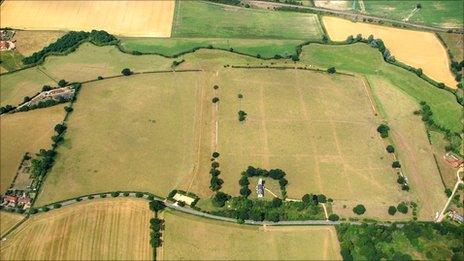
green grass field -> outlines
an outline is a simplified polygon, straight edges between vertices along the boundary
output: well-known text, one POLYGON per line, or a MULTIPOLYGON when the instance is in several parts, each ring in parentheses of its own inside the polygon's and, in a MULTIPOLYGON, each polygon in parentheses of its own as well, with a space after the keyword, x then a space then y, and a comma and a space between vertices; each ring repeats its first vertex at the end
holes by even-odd
POLYGON ((149 191, 161 195, 166 195, 182 177, 188 176, 193 164, 194 151, 193 144, 195 111, 201 82, 195 73, 168 73, 166 74, 142 75, 97 82, 83 86, 69 122, 64 144, 59 148, 56 163, 48 177, 38 204, 43 204, 76 196, 98 192, 121 190, 149 191))
POLYGON ((299 199, 306 193, 322 193, 336 200, 345 200, 352 204, 367 201, 380 203, 400 201, 405 195, 397 187, 394 173, 390 167, 391 161, 376 130, 380 120, 375 117, 361 79, 348 76, 329 76, 323 73, 293 70, 258 70, 236 69, 221 71, 218 76, 220 88, 217 95, 220 99, 219 112, 218 150, 221 154, 219 160, 224 181, 223 192, 238 196, 240 173, 246 169, 249 165, 268 169, 279 168, 286 172, 289 183, 287 189, 288 197, 299 199), (238 121, 237 114, 238 110, 244 110, 248 115, 244 124, 238 121), (242 99, 237 98, 238 93, 244 95, 242 99))
POLYGON ((22 61, 23 57, 21 54, 15 51, 4 51, 0 52, 0 65, 3 67, 8 71, 13 71, 21 68, 23 65, 22 61))
POLYGON ((301 226, 295 227, 269 227, 243 226, 228 223, 212 221, 173 212, 164 212, 165 225, 163 236, 163 245, 158 252, 158 258, 164 260, 203 259, 220 260, 232 258, 236 260, 341 260, 339 252, 340 247, 334 227, 305 227, 301 226))
POLYGON ((242 53, 255 56, 259 54, 262 58, 272 58, 276 55, 280 55, 286 57, 296 53, 296 46, 303 42, 299 40, 277 40, 255 39, 233 39, 199 38, 123 38, 121 44, 126 51, 138 51, 144 53, 155 53, 170 56, 178 55, 180 53, 189 51, 195 48, 206 48, 210 45, 216 48, 220 48, 230 50, 231 48, 236 52, 242 53))
POLYGON ((258 38, 289 39, 320 40, 322 37, 322 30, 317 15, 300 13, 286 12, 281 12, 253 9, 224 5, 220 5, 195 1, 177 1, 173 24, 172 37, 200 37, 229 38, 258 38))
POLYGON ((413 98, 418 102, 425 101, 430 105, 434 114, 434 120, 441 125, 446 127, 455 132, 460 132, 462 129, 462 107, 456 101, 455 97, 450 93, 444 90, 440 90, 413 74, 399 67, 385 63, 378 51, 363 44, 358 44, 338 46, 327 46, 316 44, 312 44, 303 48, 302 57, 302 63, 324 67, 334 66, 340 70, 354 72, 369 75, 381 76, 389 82, 393 86, 401 90, 413 98))
POLYGON ((427 1, 396 1, 374 0, 364 0, 366 11, 369 14, 401 20, 409 15, 414 8, 416 4, 421 4, 422 8, 409 19, 410 22, 416 22, 430 25, 448 27, 462 27, 463 24, 464 8, 463 4, 461 0, 449 0, 427 1))

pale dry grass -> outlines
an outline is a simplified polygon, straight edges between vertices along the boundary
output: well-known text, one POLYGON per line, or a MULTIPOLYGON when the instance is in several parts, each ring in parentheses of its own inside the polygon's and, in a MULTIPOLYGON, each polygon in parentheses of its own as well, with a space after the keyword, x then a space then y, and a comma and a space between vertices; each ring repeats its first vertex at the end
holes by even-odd
POLYGON ((316 7, 320 7, 329 9, 340 10, 350 10, 351 8, 352 3, 351 1, 341 0, 314 0, 314 4, 316 7))
POLYGON ((332 41, 342 41, 346 40, 348 36, 360 34, 365 38, 372 34, 376 38, 382 39, 387 47, 397 60, 417 68, 422 68, 423 72, 428 76, 439 82, 442 82, 452 88, 456 88, 456 82, 449 68, 449 61, 446 50, 444 47, 433 33, 408 30, 370 24, 357 22, 355 23, 344 19, 333 17, 328 17, 324 16, 323 22, 332 41))
POLYGON ((5 212, 3 211, 1 212, 0 213, 0 235, 2 235, 5 233, 12 227, 24 218, 24 216, 19 214, 5 212))
POLYGON ((105 30, 113 34, 128 36, 163 37, 170 37, 175 4, 175 1, 5 1, 1 6, 0 21, 3 27, 10 27, 19 29, 34 30, 82 30, 89 31, 93 29, 105 30))
POLYGON ((47 213, 34 215, 13 232, 0 246, 0 260, 133 260, 148 260, 153 258, 153 251, 149 243, 150 237, 149 221, 154 215, 149 209, 146 200, 124 199, 114 199, 90 201, 52 211, 47 213))
POLYGON ((269 227, 246 226, 208 220, 177 213, 168 212, 164 213, 165 229, 163 236, 162 257, 166 260, 177 260, 181 259, 198 260, 224 260, 228 259, 241 260, 337 260, 341 259, 339 252, 340 248, 336 233, 335 228, 330 226, 316 227, 301 226, 295 227, 269 227))
POLYGON ((52 143, 51 138, 54 133, 53 127, 62 121, 65 115, 64 104, 56 106, 24 112, 15 113, 1 116, 0 121, 1 130, 0 151, 0 174, 1 178, 0 183, 1 193, 4 193, 13 180, 20 162, 24 154, 28 152, 33 155, 43 148, 48 150, 52 143))
POLYGON ((24 56, 28 56, 34 53, 39 51, 50 44, 56 41, 60 37, 64 35, 64 32, 58 31, 27 31, 17 30, 13 38, 15 42, 16 46, 16 50, 24 56))

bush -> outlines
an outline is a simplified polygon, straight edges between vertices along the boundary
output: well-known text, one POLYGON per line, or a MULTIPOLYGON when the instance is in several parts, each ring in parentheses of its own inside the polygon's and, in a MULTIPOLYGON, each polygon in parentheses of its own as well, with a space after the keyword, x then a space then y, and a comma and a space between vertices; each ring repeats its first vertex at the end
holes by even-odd
POLYGON ((129 192, 123 192, 123 196, 126 197, 128 197, 130 195, 129 192))
POLYGON ((77 200, 75 201, 79 202, 83 200, 83 198, 79 197, 75 199, 77 200))
POLYGON ((327 72, 330 74, 334 74, 336 71, 335 67, 331 67, 327 69, 327 72))
POLYGON ((380 134, 382 138, 384 138, 388 137, 388 133, 390 129, 388 125, 384 124, 382 124, 378 126, 377 130, 380 134))
POLYGON ((215 169, 219 167, 219 163, 215 161, 214 160, 211 164, 211 166, 214 170, 215 169))
POLYGON ((408 207, 403 201, 402 203, 398 204, 397 208, 398 212, 405 214, 408 212, 408 207))
POLYGON ((60 81, 59 79, 58 86, 62 87, 66 86, 67 82, 63 79, 61 79, 60 81))
POLYGON ((135 192, 137 193, 135 194, 137 198, 142 198, 143 197, 143 193, 139 192, 135 192))
POLYGON ((330 214, 328 219, 331 221, 338 221, 339 220, 339 216, 336 214, 330 214))
POLYGON ((213 158, 217 158, 221 155, 217 152, 213 152, 212 155, 213 158))
POLYGON ((219 88, 219 86, 218 85, 214 85, 213 88, 214 90, 215 88, 215 90, 219 88))
POLYGON ((68 111, 68 113, 73 111, 73 108, 69 106, 65 106, 64 108, 67 113, 68 111))
POLYGON ((216 103, 219 102, 219 98, 218 97, 214 97, 212 100, 212 103, 216 103))
POLYGON ((447 197, 450 197, 452 194, 452 190, 448 188, 445 189, 445 195, 446 193, 447 197))
POLYGON ((353 208, 353 212, 358 215, 361 215, 365 213, 366 209, 362 204, 359 204, 353 208))
POLYGON ((121 74, 125 75, 123 76, 128 76, 133 74, 133 72, 128 68, 124 68, 121 72, 121 74))
POLYGON ((157 212, 164 209, 166 207, 164 203, 162 201, 156 200, 154 200, 150 202, 149 205, 150 210, 153 211, 157 212))
POLYGON ((401 168, 401 165, 399 161, 395 161, 392 163, 392 167, 395 168, 401 168))
POLYGON ((120 192, 111 192, 111 196, 114 197, 118 197, 120 194, 120 192))
POLYGON ((226 201, 228 201, 231 197, 231 196, 225 193, 221 192, 217 192, 213 198, 212 202, 214 206, 218 207, 222 207, 224 206, 226 201))
POLYGON ((396 214, 397 210, 395 206, 390 206, 388 209, 388 213, 393 216, 394 215, 396 214))
POLYGON ((52 206, 56 209, 63 207, 62 206, 62 204, 58 203, 56 203, 52 206))
POLYGON ((326 196, 322 194, 318 194, 320 195, 317 195, 317 198, 318 202, 322 203, 326 203, 327 199, 326 201, 326 196))
POLYGON ((388 145, 386 148, 386 151, 389 153, 394 153, 395 151, 394 147, 392 145, 388 145))
POLYGON ((245 175, 244 175, 240 178, 239 183, 239 185, 242 186, 248 186, 250 183, 248 177, 245 175))
POLYGON ((251 190, 246 186, 242 186, 244 187, 241 187, 240 191, 240 195, 245 196, 243 197, 247 197, 251 194, 251 190))
POLYGON ((240 122, 245 121, 246 119, 247 113, 241 110, 239 111, 238 112, 238 118, 240 122))
POLYGON ((242 94, 238 94, 238 98, 241 99, 243 98, 243 95, 242 94))

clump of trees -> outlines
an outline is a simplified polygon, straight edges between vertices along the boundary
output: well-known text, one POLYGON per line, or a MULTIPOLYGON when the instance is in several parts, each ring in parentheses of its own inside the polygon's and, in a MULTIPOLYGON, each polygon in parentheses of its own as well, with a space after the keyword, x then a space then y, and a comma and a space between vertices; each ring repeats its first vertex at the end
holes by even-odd
POLYGON ((397 182, 401 186, 402 190, 409 191, 409 184, 408 186, 407 181, 402 175, 398 175, 397 182))
POLYGON ((360 204, 356 205, 353 209, 353 212, 358 215, 361 215, 365 213, 366 209, 364 205, 360 204))
MULTIPOLYGON (((222 188, 222 184, 224 183, 222 179, 218 177, 220 175, 219 164, 216 160, 215 162, 216 156, 215 158, 213 154, 213 160, 211 164, 210 175, 211 173, 210 185, 210 189, 215 192, 221 189, 222 188)), ((219 153, 216 152, 218 155, 219 157, 219 153)))
POLYGON ((385 124, 380 124, 377 129, 377 132, 379 132, 381 137, 383 138, 387 138, 389 134, 389 130, 390 130, 389 126, 385 124))
POLYGON ((36 158, 32 159, 31 164, 31 173, 32 177, 36 178, 40 177, 44 177, 53 164, 56 156, 56 152, 53 150, 49 150, 41 149, 37 155, 36 153, 36 158))
POLYGON ((30 56, 23 58, 23 63, 27 65, 37 63, 44 59, 47 55, 52 54, 62 54, 73 51, 76 49, 79 44, 85 41, 89 41, 97 45, 106 45, 115 44, 118 40, 113 36, 104 31, 92 30, 91 32, 87 32, 81 31, 78 32, 74 31, 69 32, 56 40, 55 42, 51 44, 39 51, 34 53, 30 56))
POLYGON ((213 205, 217 207, 223 207, 227 201, 231 198, 231 196, 223 192, 219 191, 214 196, 212 200, 213 205))
POLYGON ((246 120, 247 113, 245 111, 241 110, 239 111, 238 112, 238 118, 240 122, 241 122, 246 120))
POLYGON ((164 202, 157 200, 153 200, 149 202, 149 206, 150 210, 156 212, 156 213, 165 209, 166 206, 165 206, 164 202))
POLYGON ((8 105, 0 107, 0 115, 11 111, 15 109, 16 107, 11 105, 8 105))
POLYGON ((162 242, 161 238, 162 234, 161 232, 162 228, 164 222, 160 219, 156 218, 152 218, 151 220, 150 218, 150 230, 151 228, 150 237, 150 245, 154 248, 161 246, 162 242))

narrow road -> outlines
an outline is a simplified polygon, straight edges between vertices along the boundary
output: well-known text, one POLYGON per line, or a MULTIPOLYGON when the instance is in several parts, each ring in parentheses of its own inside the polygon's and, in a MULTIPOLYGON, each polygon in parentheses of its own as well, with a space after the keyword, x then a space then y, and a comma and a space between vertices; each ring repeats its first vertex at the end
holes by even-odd
POLYGON ((438 216, 436 222, 440 222, 444 219, 445 215, 444 215, 447 209, 457 190, 460 184, 464 184, 463 177, 460 177, 459 173, 462 172, 464 172, 464 167, 460 167, 460 169, 456 172, 457 180, 457 181, 452 192, 452 193, 448 199, 443 209, 438 216))
POLYGON ((407 22, 402 21, 388 18, 369 15, 358 13, 354 13, 349 11, 329 9, 320 7, 298 6, 289 4, 273 2, 266 2, 254 0, 250 0, 249 2, 258 7, 263 5, 267 6, 276 7, 291 7, 301 9, 305 9, 319 12, 327 14, 338 15, 343 15, 343 16, 355 19, 369 19, 386 22, 398 24, 419 29, 432 31, 439 32, 445 32, 451 29, 458 29, 461 33, 462 29, 458 28, 445 28, 425 25, 407 22))

